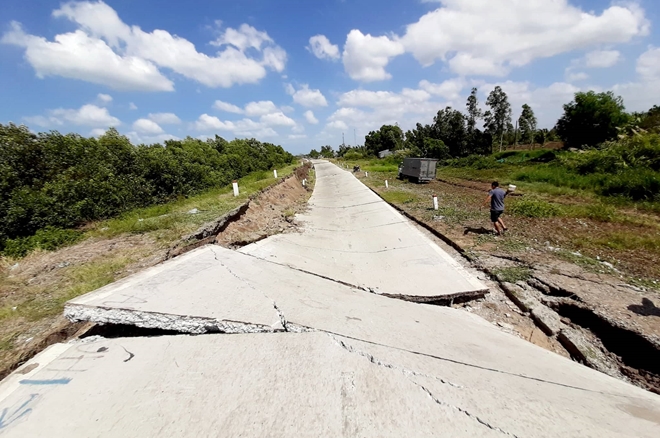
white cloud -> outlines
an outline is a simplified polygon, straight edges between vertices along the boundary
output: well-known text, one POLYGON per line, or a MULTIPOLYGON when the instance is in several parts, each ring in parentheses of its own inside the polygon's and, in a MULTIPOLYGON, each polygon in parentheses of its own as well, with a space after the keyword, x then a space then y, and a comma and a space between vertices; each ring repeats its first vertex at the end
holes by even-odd
POLYGON ((247 24, 242 24, 238 30, 236 29, 229 28, 225 30, 224 34, 211 44, 216 46, 231 45, 243 51, 249 48, 253 48, 257 50, 261 50, 261 46, 265 43, 272 43, 273 41, 266 32, 262 32, 247 24))
POLYGON ((277 112, 275 113, 267 114, 260 117, 260 122, 267 126, 277 126, 292 127, 296 126, 296 122, 281 112, 277 112))
POLYGON ((133 129, 139 133, 153 135, 160 134, 164 133, 163 129, 155 122, 151 120, 147 119, 137 119, 133 124, 133 129))
POLYGON ((585 57, 585 64, 587 68, 607 68, 613 66, 621 60, 621 52, 614 50, 598 50, 587 53, 585 57))
POLYGON ((222 130, 232 131, 235 127, 234 123, 230 121, 224 122, 217 118, 217 117, 206 114, 202 114, 199 118, 195 123, 195 129, 201 131, 222 130))
POLYGON ((92 137, 96 137, 97 138, 105 134, 106 133, 106 129, 102 128, 96 128, 92 130, 89 135, 92 137))
POLYGON ((230 103, 224 102, 225 101, 216 100, 212 108, 222 111, 231 113, 242 114, 243 110, 237 106, 230 103))
POLYGON ((58 76, 82 80, 120 90, 163 91, 173 91, 173 83, 162 74, 152 62, 135 56, 121 56, 116 53, 102 40, 91 37, 80 30, 70 33, 56 35, 53 43, 43 38, 26 34, 18 23, 13 22, 10 31, 2 36, 1 42, 16 45, 25 48, 25 59, 35 69, 37 77, 58 76))
POLYGON ((348 34, 343 53, 343 62, 346 71, 352 79, 367 82, 389 79, 391 76, 385 69, 390 59, 404 53, 404 47, 399 41, 391 39, 386 36, 374 37, 369 34, 365 35, 358 30, 354 29, 348 34))
POLYGON ((567 69, 565 77, 566 77, 566 81, 570 83, 573 82, 577 82, 585 80, 589 78, 589 75, 584 72, 571 72, 573 71, 567 69))
POLYGON ((180 124, 181 122, 180 118, 173 113, 150 113, 147 118, 156 123, 161 124, 180 124))
POLYGON ((219 51, 212 56, 199 52, 190 41, 160 29, 145 33, 140 27, 126 25, 111 7, 101 1, 66 3, 53 12, 53 16, 65 18, 77 24, 80 28, 71 33, 56 35, 53 43, 43 38, 25 34, 18 23, 14 23, 11 30, 2 37, 3 42, 25 47, 25 57, 35 69, 39 77, 54 75, 83 80, 122 90, 168 91, 174 90, 173 82, 160 72, 159 68, 167 68, 181 75, 210 87, 230 87, 236 84, 257 83, 267 74, 267 68, 281 73, 286 63, 286 52, 274 43, 267 34, 245 24, 236 29, 228 28, 221 37, 211 43, 217 46, 219 51))
POLYGON ((119 119, 110 115, 107 109, 91 104, 87 104, 78 109, 67 109, 61 108, 48 111, 48 116, 43 116, 27 117, 24 119, 30 123, 43 127, 58 126, 69 124, 80 126, 86 126, 103 128, 122 125, 119 119))
POLYGON ((340 130, 345 131, 348 129, 348 125, 343 121, 339 120, 334 120, 332 121, 326 125, 326 129, 327 128, 335 130, 340 130))
POLYGON ((99 93, 97 97, 97 98, 101 103, 106 104, 107 104, 113 101, 113 97, 107 94, 99 93))
POLYGON ((583 11, 566 0, 528 0, 522 1, 502 0, 440 0, 441 7, 424 15, 415 23, 409 25, 400 41, 411 54, 423 65, 428 66, 439 60, 448 62, 450 70, 460 75, 505 75, 511 68, 526 65, 535 59, 549 57, 562 53, 593 46, 628 42, 635 37, 648 34, 650 25, 641 8, 633 3, 621 3, 612 5, 599 14, 583 11))
POLYGON ((132 110, 136 110, 139 108, 132 102, 130 102, 129 105, 129 109, 132 110))
POLYGON ((420 88, 433 95, 439 96, 449 100, 459 100, 461 97, 461 91, 466 87, 466 81, 462 78, 452 78, 454 79, 449 79, 439 84, 430 83, 429 81, 425 80, 420 81, 419 86, 420 88))
POLYGON ((328 105, 327 100, 320 90, 316 89, 310 89, 307 84, 303 84, 300 89, 296 90, 291 84, 287 84, 287 92, 292 95, 294 102, 305 107, 324 107, 328 105))
POLYGON ((279 111, 277 107, 272 101, 260 101, 256 102, 252 102, 248 103, 245 107, 245 114, 250 117, 255 116, 260 116, 274 113, 279 111))
POLYGON ((306 48, 318 58, 321 59, 338 60, 340 58, 340 54, 338 46, 331 44, 327 37, 323 35, 317 35, 309 38, 309 46, 306 48))
POLYGON ((292 140, 303 139, 307 138, 307 135, 303 134, 292 134, 288 136, 288 139, 292 140))
POLYGON ((660 48, 650 47, 638 59, 636 65, 636 71, 638 75, 637 81, 623 84, 618 84, 613 87, 613 91, 624 98, 624 102, 628 111, 646 111, 654 105, 657 105, 660 100, 660 48))
POLYGON ((304 116, 306 120, 309 124, 318 124, 319 121, 318 120, 314 115, 314 113, 310 110, 309 110, 304 113, 304 116))

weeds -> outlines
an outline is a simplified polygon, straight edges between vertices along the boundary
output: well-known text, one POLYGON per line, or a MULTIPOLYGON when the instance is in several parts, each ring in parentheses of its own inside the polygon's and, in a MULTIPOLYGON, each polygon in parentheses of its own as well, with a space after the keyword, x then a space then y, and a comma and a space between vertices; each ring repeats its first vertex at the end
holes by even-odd
POLYGON ((507 267, 503 268, 498 268, 493 270, 493 274, 501 281, 511 283, 516 283, 520 281, 527 281, 531 276, 531 269, 524 267, 507 267))
POLYGON ((560 207, 545 201, 536 199, 525 199, 514 202, 509 211, 514 214, 519 216, 533 218, 547 218, 561 215, 562 211, 560 207))

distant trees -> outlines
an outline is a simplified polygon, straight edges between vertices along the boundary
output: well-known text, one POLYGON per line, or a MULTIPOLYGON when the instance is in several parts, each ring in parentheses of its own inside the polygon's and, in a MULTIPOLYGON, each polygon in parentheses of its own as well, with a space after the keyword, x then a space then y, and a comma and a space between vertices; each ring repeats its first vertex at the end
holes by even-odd
POLYGON ((608 140, 616 139, 618 132, 617 128, 626 124, 631 117, 625 112, 623 100, 620 96, 616 96, 611 92, 597 93, 593 91, 576 93, 573 101, 564 105, 564 113, 557 123, 556 128, 558 134, 567 147, 581 148, 585 146, 595 146, 608 140))
POLYGON ((291 163, 294 157, 279 146, 252 139, 227 141, 219 136, 205 141, 197 139, 169 140, 164 144, 133 146, 126 137, 111 129, 97 139, 73 134, 64 135, 57 132, 32 134, 26 126, 0 125, 0 251, 6 240, 33 235, 36 231, 49 227, 67 228, 79 225, 87 221, 115 216, 127 210, 190 195, 211 187, 222 186, 253 171, 270 169, 291 163))
POLYGON ((309 154, 310 158, 314 159, 318 159, 321 155, 320 154, 316 149, 312 149, 309 154))
POLYGON ((372 155, 377 155, 379 151, 388 150, 397 150, 402 148, 404 143, 404 137, 403 132, 399 126, 395 125, 384 125, 377 131, 371 131, 365 138, 365 147, 368 153, 372 155))
POLYGON ((327 145, 321 147, 320 155, 324 158, 334 158, 335 154, 333 149, 331 145, 327 145))

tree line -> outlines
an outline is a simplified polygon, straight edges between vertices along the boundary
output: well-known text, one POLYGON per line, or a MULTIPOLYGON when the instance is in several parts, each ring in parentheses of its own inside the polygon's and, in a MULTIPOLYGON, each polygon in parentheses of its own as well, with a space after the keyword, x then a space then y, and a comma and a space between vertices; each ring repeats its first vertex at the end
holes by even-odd
POLYGON ((251 139, 227 141, 219 136, 205 141, 189 137, 182 140, 169 140, 162 144, 136 146, 112 128, 97 139, 73 134, 63 135, 56 131, 34 134, 26 126, 0 125, 0 252, 8 239, 29 236, 46 227, 66 228, 78 226, 88 221, 112 217, 131 209, 169 201, 181 196, 188 196, 212 187, 223 186, 254 171, 267 170, 290 164, 295 158, 280 146, 251 139))
POLYGON ((552 129, 539 129, 533 109, 527 104, 522 105, 521 116, 513 123, 512 110, 506 92, 498 85, 489 94, 486 101, 487 111, 482 112, 477 95, 477 88, 472 89, 465 105, 465 112, 449 107, 439 110, 431 124, 416 123, 415 128, 404 133, 398 125, 383 125, 378 131, 372 131, 366 136, 364 145, 351 147, 341 145, 336 153, 331 146, 324 146, 320 153, 313 149, 309 156, 327 158, 349 154, 348 158, 358 158, 362 156, 375 156, 382 151, 404 151, 409 156, 443 159, 463 157, 471 155, 488 155, 507 146, 515 144, 539 144, 544 147, 547 142, 561 140, 567 148, 593 147, 616 138, 622 131, 634 129, 649 130, 657 129, 660 125, 660 107, 655 106, 645 113, 626 113, 622 98, 610 92, 597 93, 593 91, 576 93, 573 101, 563 106, 564 113, 552 129))

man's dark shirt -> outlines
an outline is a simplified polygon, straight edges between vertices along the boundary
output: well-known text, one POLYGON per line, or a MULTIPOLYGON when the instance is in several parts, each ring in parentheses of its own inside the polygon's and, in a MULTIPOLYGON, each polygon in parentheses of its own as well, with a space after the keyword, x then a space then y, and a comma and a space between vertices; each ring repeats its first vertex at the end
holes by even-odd
POLYGON ((491 196, 491 211, 504 211, 504 199, 507 194, 504 190, 498 187, 489 191, 489 195, 491 196))

